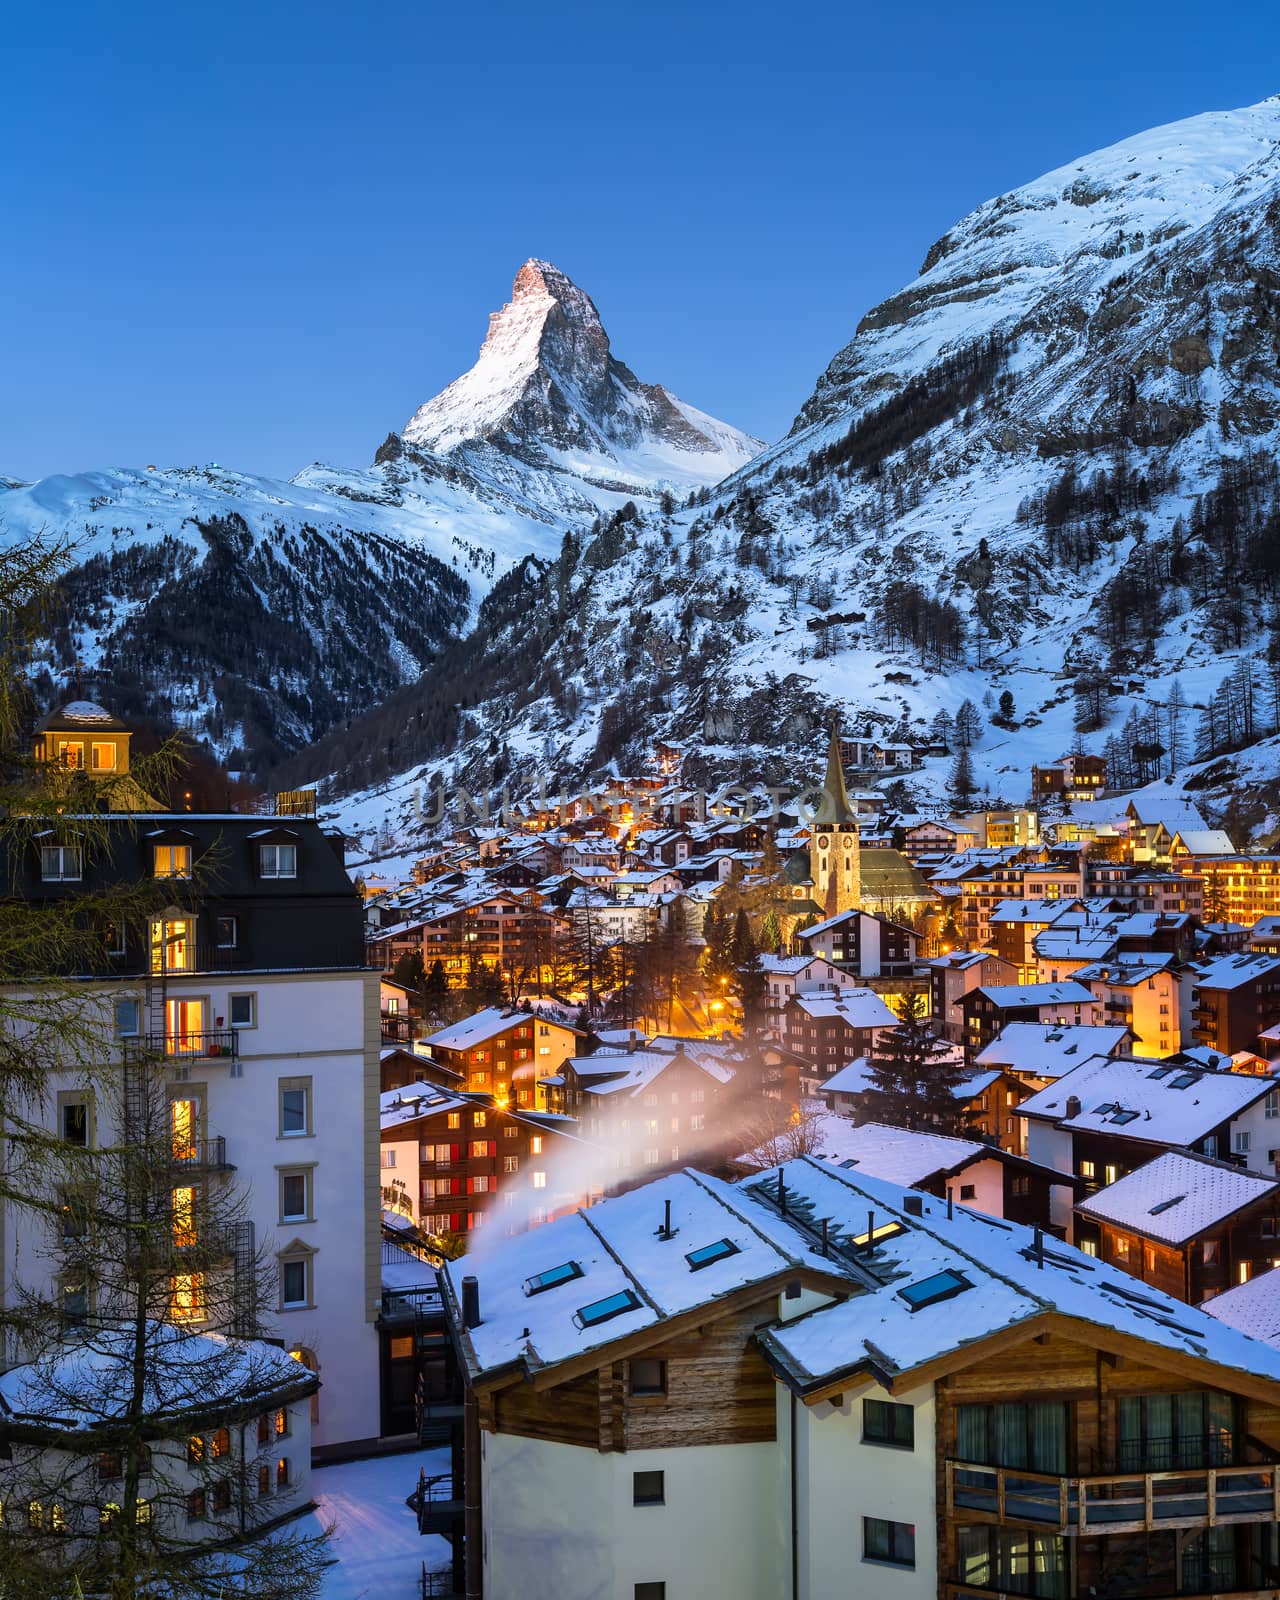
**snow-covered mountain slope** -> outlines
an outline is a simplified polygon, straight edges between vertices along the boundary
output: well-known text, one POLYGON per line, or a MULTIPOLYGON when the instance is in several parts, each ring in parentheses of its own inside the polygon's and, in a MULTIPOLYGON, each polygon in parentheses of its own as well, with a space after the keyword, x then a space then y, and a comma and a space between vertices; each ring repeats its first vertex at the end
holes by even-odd
POLYGON ((48 692, 78 664, 97 675, 119 711, 138 714, 171 704, 181 724, 235 762, 258 772, 421 675, 443 645, 468 631, 479 598, 530 554, 555 555, 567 527, 582 529, 633 500, 652 505, 715 481, 747 460, 760 443, 639 382, 614 358, 592 302, 555 268, 532 262, 521 271, 512 305, 494 316, 479 366, 419 411, 404 440, 392 433, 365 470, 312 464, 287 483, 212 466, 174 469, 125 468, 50 477, 28 486, 0 478, 0 541, 41 533, 68 541, 75 563, 66 582, 63 612, 43 658, 48 692))
MULTIPOLYGON (((1133 746, 1165 745, 1162 768, 1189 761, 1203 720, 1205 754, 1256 739, 1276 718, 1262 666, 1269 645, 1280 663, 1280 485, 1273 460, 1280 440, 1280 97, 1242 111, 1207 114, 1124 141, 981 206, 929 250, 920 277, 869 313, 820 379, 789 435, 686 511, 612 520, 591 542, 569 539, 559 561, 519 572, 482 612, 479 635, 447 652, 421 685, 298 762, 352 789, 351 815, 371 815, 370 780, 393 780, 381 803, 408 829, 414 783, 438 775, 481 786, 495 754, 504 782, 578 776, 612 759, 631 766, 654 734, 691 738, 705 772, 789 779, 816 767, 822 710, 838 704, 847 723, 916 738, 969 697, 987 723, 973 755, 978 785, 1013 802, 1026 796, 1031 762, 1056 758, 1077 741, 1075 686, 1096 685, 1083 743, 1131 766, 1133 746), (1258 681, 1248 712, 1216 691, 1239 660, 1258 681), (389 716, 408 731, 391 763, 378 754, 389 716), (449 691, 476 684, 466 715, 441 716, 449 691), (1013 695, 1013 717, 991 721, 1001 692, 1013 695), (1188 708, 1170 712, 1175 677, 1188 708)), ((951 762, 929 758, 907 786, 936 801, 951 762)), ((1207 782, 1201 797, 1211 811, 1229 798, 1207 782)))
POLYGON ((491 315, 488 332, 475 366, 414 413, 401 434, 402 444, 505 484, 526 482, 535 501, 545 495, 547 473, 566 479, 551 509, 559 509, 559 494, 582 495, 598 506, 614 510, 618 491, 651 498, 663 489, 679 495, 720 481, 757 454, 763 443, 686 405, 660 385, 643 384, 614 354, 593 301, 554 265, 532 258, 517 272, 510 302, 491 315))

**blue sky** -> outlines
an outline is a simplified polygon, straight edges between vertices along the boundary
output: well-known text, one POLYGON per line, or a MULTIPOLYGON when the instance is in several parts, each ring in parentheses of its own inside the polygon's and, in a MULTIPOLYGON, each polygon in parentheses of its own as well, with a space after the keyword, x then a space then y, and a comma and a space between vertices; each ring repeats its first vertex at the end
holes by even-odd
POLYGON ((0 472, 27 477, 104 465, 211 461, 287 477, 311 459, 364 464, 387 431, 469 365, 520 263, 531 254, 553 259, 596 299, 617 353, 644 378, 769 439, 785 431, 817 375, 866 309, 914 275, 929 244, 977 202, 1145 126, 1258 100, 1280 89, 1275 3, 1010 5, 755 4, 400 3, 58 4, 6 7, 0 29, 4 244, 0 251, 0 472))

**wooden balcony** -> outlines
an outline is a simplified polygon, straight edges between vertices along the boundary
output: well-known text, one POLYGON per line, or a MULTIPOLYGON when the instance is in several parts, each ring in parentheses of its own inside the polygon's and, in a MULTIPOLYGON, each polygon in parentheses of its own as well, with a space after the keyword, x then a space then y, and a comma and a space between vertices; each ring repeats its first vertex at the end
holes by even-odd
POLYGON ((1154 1472, 1113 1473, 1086 1477, 1058 1477, 1014 1469, 948 1460, 946 1464, 947 1514, 963 1521, 1024 1527, 1073 1535, 1114 1534, 1280 1521, 1280 1468, 1274 1465, 1224 1466, 1154 1472))
MULTIPOLYGON (((1133 1591, 1132 1600, 1277 1600, 1280 1590, 1273 1586, 1233 1589, 1216 1588, 1211 1591, 1184 1593, 1173 1590, 1157 1595, 1138 1590, 1133 1591)), ((1029 1600, 1027 1593, 982 1588, 971 1584, 946 1582, 942 1586, 943 1600, 1029 1600)), ((1089 1600, 1088 1596, 1081 1596, 1079 1600, 1089 1600)))

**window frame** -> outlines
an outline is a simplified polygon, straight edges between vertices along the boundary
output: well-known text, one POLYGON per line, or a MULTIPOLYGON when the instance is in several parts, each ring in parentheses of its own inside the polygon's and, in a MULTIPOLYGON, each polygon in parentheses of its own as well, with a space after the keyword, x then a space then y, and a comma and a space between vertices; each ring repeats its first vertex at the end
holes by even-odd
POLYGON ((300 1139, 314 1136, 314 1103, 313 1080, 310 1075, 282 1077, 277 1082, 278 1139, 300 1139), (304 1096, 303 1127, 285 1129, 285 1094, 301 1092, 304 1096))
POLYGON ((287 841, 262 842, 258 846, 258 874, 261 879, 267 881, 295 881, 298 876, 298 847, 296 842, 287 841), (287 870, 283 869, 281 863, 281 852, 289 852, 290 862, 287 870), (272 853, 272 867, 268 867, 268 852, 272 853))
POLYGON ((258 1025, 257 991, 237 991, 227 993, 227 1021, 230 1028, 235 1030, 256 1029, 258 1025), (234 1007, 236 1001, 248 1001, 249 1020, 237 1021, 234 1014, 234 1007))
POLYGON ((83 880, 83 850, 79 844, 41 844, 41 882, 79 882, 83 880), (55 852, 57 856, 57 871, 49 871, 50 858, 55 852), (68 857, 73 858, 74 870, 67 870, 68 857))
POLYGON ((278 1185, 278 1222, 285 1225, 314 1222, 314 1164, 277 1167, 278 1185), (292 1212, 286 1209, 285 1193, 286 1183, 295 1180, 302 1180, 303 1212, 292 1212))
POLYGON ((633 1506, 638 1507, 665 1506, 665 1471, 661 1469, 642 1469, 633 1471, 633 1506))
POLYGON ((881 1400, 868 1397, 862 1401, 862 1444, 913 1451, 915 1446, 914 1407, 900 1402, 881 1400), (873 1426, 873 1417, 879 1417, 884 1426, 873 1426), (901 1430, 894 1424, 901 1424, 905 1418, 906 1428, 901 1430), (900 1431, 905 1432, 906 1438, 894 1436, 900 1431))
POLYGON ((862 1518, 863 1548, 862 1561, 896 1567, 905 1570, 916 1570, 916 1525, 898 1522, 891 1519, 864 1516, 862 1518), (885 1547, 883 1551, 872 1548, 872 1529, 886 1529, 885 1547), (896 1553, 900 1534, 904 1532, 910 1536, 910 1557, 896 1553))

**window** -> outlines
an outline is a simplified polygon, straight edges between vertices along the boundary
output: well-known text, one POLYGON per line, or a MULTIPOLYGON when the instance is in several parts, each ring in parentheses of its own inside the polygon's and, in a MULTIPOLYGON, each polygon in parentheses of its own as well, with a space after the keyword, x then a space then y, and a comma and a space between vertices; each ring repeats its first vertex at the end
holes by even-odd
POLYGON ((87 1099, 78 1098, 62 1102, 60 1107, 61 1137, 65 1143, 81 1148, 87 1148, 89 1143, 89 1108, 87 1099))
POLYGON ((211 1457, 216 1460, 228 1456, 230 1452, 230 1434, 226 1427, 215 1429, 210 1438, 211 1457))
POLYGON ((290 1433, 290 1416, 287 1408, 281 1407, 274 1412, 273 1419, 273 1430, 276 1438, 288 1437, 290 1433))
MULTIPOLYGON (((311 1219, 310 1192, 310 1169, 280 1172, 280 1222, 306 1221, 311 1219)), ((387 1165, 394 1165, 394 1151, 383 1152, 393 1159, 387 1165)))
POLYGON ((534 1189, 542 1189, 546 1187, 547 1175, 545 1171, 536 1171, 531 1174, 531 1184, 534 1189))
POLYGON ((533 1276, 525 1281, 523 1287, 524 1293, 529 1296, 538 1294, 583 1276, 582 1269, 576 1261, 569 1261, 533 1276))
POLYGON ((1201 1247, 1203 1265, 1217 1265, 1220 1260, 1220 1254, 1219 1241, 1209 1239, 1202 1241, 1201 1247))
POLYGON ((867 1399, 863 1400, 863 1442, 892 1445, 907 1449, 914 1448, 914 1409, 910 1405, 867 1399))
POLYGON ((232 1499, 232 1492, 230 1480, 224 1479, 214 1483, 212 1491, 212 1508, 215 1513, 225 1513, 231 1509, 232 1499))
POLYGON ((289 1486, 290 1478, 290 1465, 287 1457, 282 1457, 277 1460, 275 1479, 277 1489, 285 1489, 289 1486))
POLYGON ((973 1287, 961 1273, 948 1269, 899 1290, 898 1294, 907 1304, 909 1309, 914 1312, 956 1296, 973 1287))
POLYGON ((1272 1090, 1266 1094, 1264 1102, 1265 1118, 1270 1119, 1280 1117, 1280 1091, 1272 1090))
POLYGON ((292 879, 296 877, 296 846, 292 844, 265 844, 260 847, 260 874, 262 878, 279 879, 292 879))
POLYGON ((665 1360, 654 1358, 633 1358, 629 1364, 629 1388, 631 1395, 641 1397, 664 1396, 667 1392, 667 1364, 665 1360))
POLYGON ((691 1132, 697 1133, 704 1130, 705 1118, 704 1114, 694 1114, 689 1118, 691 1132))
POLYGON ((633 1472, 633 1504, 639 1506, 660 1505, 665 1503, 664 1472, 659 1469, 633 1472))
POLYGON ((159 844, 154 847, 153 858, 154 873, 156 877, 188 879, 191 877, 191 846, 186 844, 159 844))
POLYGON ((1266 1239, 1276 1239, 1277 1235, 1277 1220, 1275 1216, 1260 1218, 1259 1231, 1260 1237, 1266 1239))
POLYGON ((475 1194, 481 1194, 490 1192, 491 1178, 487 1175, 476 1175, 469 1180, 469 1192, 475 1194))
POLYGON ((263 1464, 258 1467, 257 1482, 257 1493, 259 1499, 267 1498, 270 1494, 271 1482, 270 1466, 263 1464))
POLYGON ((382 1167, 389 1169, 394 1169, 396 1165, 396 1149, 384 1147, 382 1150, 382 1167))
POLYGON ((512 1174, 517 1172, 519 1168, 519 1160, 518 1156, 512 1155, 507 1155, 503 1157, 503 1172, 507 1174, 512 1174))
POLYGON ((116 770, 117 760, 117 753, 115 744, 109 741, 99 742, 94 741, 91 745, 91 770, 98 772, 109 772, 116 770))
POLYGON ((1031 1181, 1029 1177, 1021 1176, 1012 1178, 1011 1190, 1013 1197, 1028 1197, 1031 1192, 1031 1181))
POLYGON ((1249 1131, 1244 1130, 1233 1133, 1232 1143, 1233 1151, 1246 1154, 1250 1151, 1251 1136, 1249 1131))
POLYGON ((1231 1465, 1235 1462, 1237 1443, 1234 1400, 1231 1395, 1216 1391, 1189 1391, 1176 1394, 1153 1394, 1119 1397, 1117 1404, 1117 1464, 1121 1471, 1155 1472, 1231 1465))
POLYGON ((503 1128, 503 1136, 509 1139, 518 1138, 520 1129, 514 1125, 509 1125, 503 1128))
POLYGON ((193 1490, 188 1494, 186 1504, 186 1513, 188 1521, 196 1521, 204 1519, 207 1513, 206 1493, 203 1488, 193 1490))
POLYGON ((957 1531, 957 1548, 960 1575, 964 1585, 1006 1593, 1039 1597, 1043 1600, 1063 1600, 1068 1592, 1068 1569, 1065 1539, 1059 1534, 1038 1534, 981 1526, 962 1526, 957 1531))
POLYGON ((876 1518, 863 1517, 863 1548, 865 1560, 883 1562, 906 1567, 915 1567, 915 1526, 876 1518))
POLYGON ((170 1101, 170 1126, 172 1154, 174 1162, 190 1162, 196 1159, 198 1152, 197 1140, 199 1117, 199 1103, 193 1099, 181 1098, 170 1101))
POLYGON ((115 1033, 118 1038, 136 1037, 140 1030, 140 1001, 135 997, 120 997, 114 1003, 115 1033))
POLYGON ((193 971, 195 966, 191 919, 183 918, 172 919, 156 918, 150 924, 150 966, 153 973, 193 971))
POLYGON ((196 1221, 196 1190, 193 1186, 185 1185, 172 1189, 171 1207, 173 1244, 179 1249, 192 1247, 197 1243, 196 1221))
POLYGON ((535 1155, 543 1154, 544 1142, 543 1136, 535 1135, 530 1138, 529 1144, 530 1154, 535 1155))
POLYGON ((593 1327, 640 1307, 641 1302, 632 1290, 627 1289, 585 1306, 574 1313, 572 1320, 581 1331, 593 1327))
POLYGON ((961 1201, 972 1200, 976 1198, 976 1185, 972 1184, 962 1184, 960 1188, 960 1197, 961 1201))
POLYGON ((1023 1469, 1060 1476, 1068 1470, 1068 1406, 1059 1402, 1023 1402, 990 1405, 964 1405, 957 1407, 957 1449, 962 1460, 989 1465, 1023 1469))
POLYGON ((238 944, 238 918, 233 915, 222 915, 215 918, 215 946, 220 949, 235 949, 238 944))
POLYGON ((248 1028, 256 1025, 256 995, 252 993, 240 993, 228 995, 228 1013, 230 1025, 234 1028, 243 1027, 248 1028))
POLYGON ((205 1312, 205 1282, 203 1273, 177 1274, 171 1280, 171 1315, 175 1321, 197 1321, 203 1319, 205 1312))
POLYGON ((666 1587, 665 1582, 657 1581, 636 1582, 633 1593, 635 1600, 666 1600, 666 1587))
POLYGON ((696 1249, 686 1254, 686 1260, 691 1271, 698 1271, 739 1252, 739 1247, 730 1240, 726 1238, 696 1249))
POLYGON ((1096 1176, 1096 1164, 1093 1160, 1081 1159, 1079 1166, 1079 1173, 1082 1178, 1089 1180, 1093 1180, 1096 1176))
POLYGON ((309 1305, 309 1257, 295 1257, 282 1260, 280 1269, 282 1306, 287 1309, 309 1305))
POLYGON ((44 845, 41 850, 41 875, 43 881, 80 881, 82 874, 81 850, 78 846, 62 845, 44 845))
POLYGON ((205 1459, 205 1441, 203 1436, 197 1434, 189 1437, 187 1449, 187 1460, 189 1465, 196 1466, 201 1465, 205 1459))
POLYGON ((496 1155, 496 1146, 493 1141, 483 1140, 472 1140, 470 1147, 470 1154, 472 1158, 486 1158, 496 1155))
POLYGON ((311 1079, 280 1079, 280 1137, 303 1137, 311 1134, 311 1079))
POLYGON ((201 999, 170 999, 165 1002, 165 1050, 168 1055, 189 1055, 202 1053, 205 1045, 206 1021, 205 1002, 201 999))
POLYGON ((486 1125, 486 1113, 483 1111, 476 1111, 472 1117, 473 1128, 484 1128, 486 1125))

